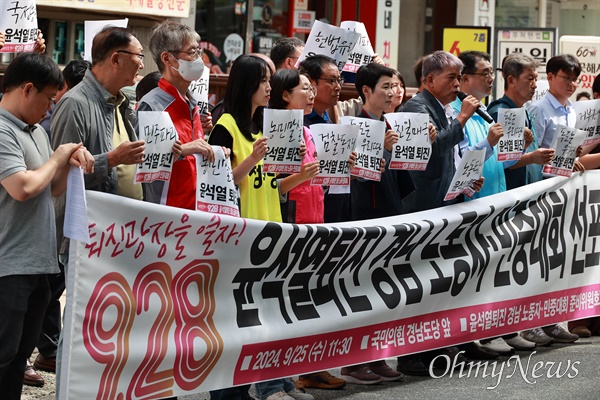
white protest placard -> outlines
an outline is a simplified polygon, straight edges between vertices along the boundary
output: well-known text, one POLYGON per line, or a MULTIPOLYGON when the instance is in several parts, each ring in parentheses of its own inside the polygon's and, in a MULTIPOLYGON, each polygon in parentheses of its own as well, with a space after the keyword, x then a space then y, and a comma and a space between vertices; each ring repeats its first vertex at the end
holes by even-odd
POLYGON ((294 173, 300 172, 302 160, 299 154, 299 150, 302 142, 303 134, 303 110, 287 110, 265 109, 263 123, 263 135, 268 138, 268 153, 265 155, 263 163, 263 172, 294 173))
POLYGON ((192 81, 188 89, 190 92, 193 98, 197 103, 199 107, 200 114, 206 115, 209 110, 209 102, 208 95, 209 89, 210 69, 205 66, 204 71, 200 79, 195 81, 192 81))
POLYGON ((359 126, 359 132, 355 148, 357 153, 355 167, 350 171, 350 175, 380 182, 381 176, 380 166, 383 155, 383 146, 386 129, 386 125, 384 122, 372 119, 345 116, 340 119, 342 124, 359 126))
POLYGON ((536 85, 537 85, 533 96, 532 99, 524 104, 524 108, 526 108, 531 104, 539 100, 545 96, 549 89, 549 83, 546 79, 542 79, 538 78, 536 85))
POLYGON ((64 236, 71 239, 81 241, 88 244, 90 243, 89 227, 87 211, 87 206, 85 194, 85 188, 83 168, 71 166, 68 174, 67 183, 66 196, 64 226, 64 236))
POLYGON ((368 64, 373 61, 374 51, 371 44, 366 28, 362 22, 352 21, 344 21, 340 24, 340 28, 356 32, 360 34, 360 38, 352 50, 343 69, 345 71, 356 73, 360 66, 368 64))
POLYGON ((215 156, 215 160, 211 163, 201 154, 194 154, 196 161, 197 178, 196 185, 196 210, 239 217, 238 196, 234 181, 230 158, 225 156, 222 146, 212 146, 215 156))
POLYGON ((431 146, 428 127, 429 119, 429 115, 422 113, 412 113, 403 112, 383 114, 385 118, 392 128, 399 136, 398 142, 394 145, 389 168, 394 169, 424 171, 431 156, 431 146))
POLYGON ((5 40, 4 46, 0 49, 0 53, 9 53, 30 52, 34 49, 38 31, 36 1, 34 0, 0 0, 0 32, 4 32, 5 40))
POLYGON ((504 136, 499 140, 497 149, 498 161, 517 160, 521 158, 525 143, 524 137, 525 123, 525 108, 515 108, 513 109, 498 109, 498 123, 500 123, 504 132, 504 136))
POLYGON ((594 99, 596 100, 580 101, 573 103, 573 106, 577 114, 577 116, 575 128, 586 131, 586 136, 582 146, 587 146, 600 143, 600 99, 594 99))
POLYGON ((330 124, 313 124, 310 128, 316 148, 319 164, 320 171, 318 176, 311 179, 311 185, 346 186, 350 184, 349 162, 349 158, 356 145, 357 138, 359 133, 359 127, 354 125, 330 124))
POLYGON ((310 33, 303 51, 297 62, 297 65, 303 61, 306 57, 321 54, 330 57, 334 60, 339 71, 342 71, 355 45, 360 39, 360 34, 356 32, 351 31, 327 24, 317 20, 315 21, 310 33))
POLYGON ((141 111, 137 113, 139 128, 139 140, 145 141, 144 161, 136 166, 136 171, 134 179, 135 183, 143 182, 148 183, 158 180, 169 181, 171 176, 173 163, 173 157, 172 149, 178 137, 177 132, 168 113, 164 111, 141 111))
POLYGON ((126 28, 128 23, 128 18, 113 20, 98 20, 84 21, 84 50, 83 59, 92 62, 92 54, 91 54, 93 39, 96 35, 99 32, 106 26, 112 26, 126 28))
POLYGON ((462 193, 470 197, 475 193, 471 185, 481 177, 485 160, 485 152, 484 148, 479 150, 466 150, 464 151, 460 162, 457 168, 447 193, 444 199, 444 201, 452 200, 462 193))
POLYGON ((577 147, 581 146, 585 139, 587 132, 579 129, 568 127, 564 125, 558 124, 556 130, 553 140, 550 147, 555 150, 555 155, 550 164, 545 165, 542 172, 548 174, 552 175, 570 177, 572 173, 573 168, 576 158, 577 147))

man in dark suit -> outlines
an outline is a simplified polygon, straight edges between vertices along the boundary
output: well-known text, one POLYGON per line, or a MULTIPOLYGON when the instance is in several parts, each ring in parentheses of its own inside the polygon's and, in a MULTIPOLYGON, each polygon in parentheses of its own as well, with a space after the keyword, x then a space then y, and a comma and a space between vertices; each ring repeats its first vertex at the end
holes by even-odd
POLYGON ((429 114, 430 120, 439 132, 437 138, 432 144, 432 154, 425 171, 409 171, 415 188, 415 211, 427 210, 451 204, 457 200, 443 201, 455 171, 455 148, 464 138, 463 128, 466 122, 475 112, 479 106, 479 102, 474 96, 467 96, 463 101, 461 110, 457 116, 453 116, 453 110, 448 104, 455 100, 459 91, 460 80, 463 63, 456 57, 448 52, 438 51, 423 58, 423 82, 424 88, 420 95, 412 98, 404 105, 401 111, 429 114))
MULTIPOLYGON (((409 171, 415 188, 414 195, 414 211, 423 211, 451 204, 457 200, 443 201, 455 172, 455 150, 459 158, 458 144, 465 138, 463 129, 466 122, 475 112, 479 105, 479 100, 469 95, 463 100, 460 112, 457 116, 449 104, 456 99, 459 89, 463 63, 455 56, 445 51, 438 51, 424 57, 422 63, 422 84, 423 89, 418 96, 414 96, 402 107, 401 111, 429 114, 430 121, 438 131, 438 137, 433 141, 431 156, 425 171, 409 171)), ((460 356, 458 347, 449 348, 404 356, 398 358, 397 370, 408 375, 429 375, 429 364, 440 354, 447 355, 449 360, 460 356)))

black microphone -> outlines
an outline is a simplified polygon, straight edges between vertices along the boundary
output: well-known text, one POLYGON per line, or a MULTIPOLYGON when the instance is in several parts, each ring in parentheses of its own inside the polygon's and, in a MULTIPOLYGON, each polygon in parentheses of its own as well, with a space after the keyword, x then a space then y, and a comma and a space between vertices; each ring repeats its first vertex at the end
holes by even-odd
MULTIPOLYGON (((495 122, 491 116, 483 109, 482 110, 481 105, 474 111, 487 122, 491 124, 494 124, 495 122)), ((467 96, 468 95, 463 92, 458 92, 457 97, 462 101, 467 97, 467 96)))

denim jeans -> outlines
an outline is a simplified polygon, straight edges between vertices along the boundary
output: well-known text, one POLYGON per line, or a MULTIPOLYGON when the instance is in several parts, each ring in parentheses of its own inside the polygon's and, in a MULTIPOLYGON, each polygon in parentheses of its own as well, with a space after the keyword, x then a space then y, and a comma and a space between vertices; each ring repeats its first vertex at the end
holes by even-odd
POLYGON ((293 390, 295 387, 289 378, 285 378, 281 379, 277 379, 269 381, 257 383, 255 385, 256 393, 256 397, 261 400, 265 400, 269 396, 273 394, 281 391, 286 392, 293 390))

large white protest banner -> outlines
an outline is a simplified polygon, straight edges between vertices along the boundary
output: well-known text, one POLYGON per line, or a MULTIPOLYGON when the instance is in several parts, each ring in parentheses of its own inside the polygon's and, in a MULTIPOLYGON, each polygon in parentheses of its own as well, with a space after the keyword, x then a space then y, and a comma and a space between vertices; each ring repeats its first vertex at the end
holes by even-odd
POLYGON ((398 135, 398 141, 393 147, 392 155, 389 167, 391 169, 413 170, 424 171, 431 156, 431 145, 428 128, 429 120, 429 115, 424 113, 415 113, 399 112, 397 113, 389 113, 384 115, 386 120, 398 135))
POLYGON ((342 71, 355 45, 360 39, 359 33, 341 28, 316 20, 312 28, 303 51, 298 59, 297 64, 301 63, 306 57, 318 54, 325 55, 332 58, 335 62, 339 71, 342 71))
POLYGON ((573 107, 577 114, 577 116, 575 128, 586 131, 586 135, 582 146, 587 146, 600 143, 600 99, 593 100, 573 102, 573 107))
POLYGON ((284 224, 237 218, 146 203, 97 192, 86 191, 91 243, 71 242, 69 264, 60 399, 155 398, 193 393, 408 354, 600 314, 600 171, 589 171, 572 177, 547 179, 518 190, 424 212, 361 222, 313 225, 284 224))
POLYGON ((263 135, 268 138, 268 153, 264 156, 263 167, 263 172, 276 172, 289 174, 300 172, 302 160, 299 152, 303 137, 303 110, 291 110, 265 109, 263 123, 263 135))
POLYGON ((383 146, 386 129, 386 124, 382 121, 371 119, 345 116, 341 118, 341 124, 352 125, 359 127, 359 133, 357 139, 355 148, 357 153, 355 167, 350 172, 351 175, 369 180, 380 181, 381 177, 380 167, 384 149, 383 146))
POLYGON ((38 25, 36 4, 36 0, 0 0, 0 32, 3 32, 5 36, 4 46, 0 49, 0 53, 12 53, 29 52, 33 51, 37 37, 38 25))

